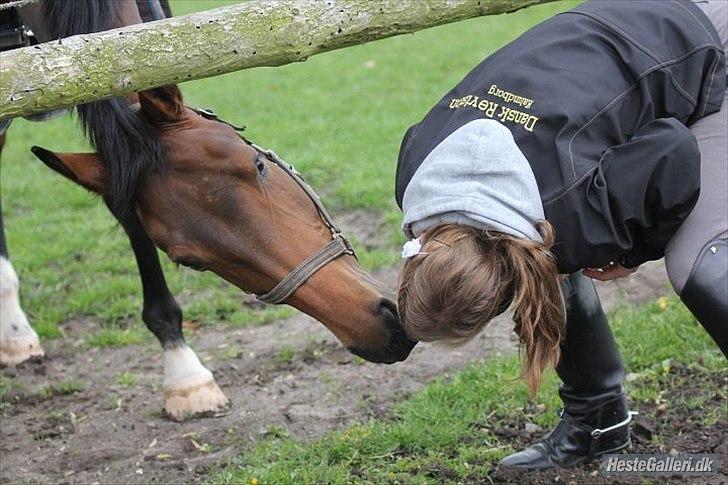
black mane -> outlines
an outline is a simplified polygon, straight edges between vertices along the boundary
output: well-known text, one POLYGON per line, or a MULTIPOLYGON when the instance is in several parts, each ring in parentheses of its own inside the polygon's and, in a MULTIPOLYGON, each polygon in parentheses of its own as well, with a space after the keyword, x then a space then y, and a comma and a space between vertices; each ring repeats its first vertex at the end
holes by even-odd
MULTIPOLYGON (((107 171, 108 187, 104 199, 112 213, 122 222, 134 211, 136 189, 140 180, 149 170, 159 166, 166 158, 164 148, 156 131, 146 120, 131 111, 125 98, 112 98, 77 106, 77 112, 83 124, 84 130, 103 162, 107 171)), ((77 34, 95 32, 110 29, 112 19, 116 18, 118 2, 106 0, 44 0, 44 17, 52 38, 61 38, 77 34)))

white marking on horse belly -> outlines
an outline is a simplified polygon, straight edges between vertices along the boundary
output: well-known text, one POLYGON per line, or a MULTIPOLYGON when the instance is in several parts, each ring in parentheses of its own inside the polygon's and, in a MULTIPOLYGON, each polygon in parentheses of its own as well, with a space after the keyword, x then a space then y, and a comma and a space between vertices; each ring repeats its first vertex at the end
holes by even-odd
POLYGON ((164 352, 164 387, 192 384, 194 380, 203 382, 212 380, 212 375, 210 371, 204 367, 192 349, 185 345, 172 349, 166 349, 164 352))
POLYGON ((9 260, 0 256, 0 364, 7 365, 17 364, 33 356, 42 356, 43 352, 37 334, 28 322, 27 318, 20 305, 19 298, 19 280, 9 260))

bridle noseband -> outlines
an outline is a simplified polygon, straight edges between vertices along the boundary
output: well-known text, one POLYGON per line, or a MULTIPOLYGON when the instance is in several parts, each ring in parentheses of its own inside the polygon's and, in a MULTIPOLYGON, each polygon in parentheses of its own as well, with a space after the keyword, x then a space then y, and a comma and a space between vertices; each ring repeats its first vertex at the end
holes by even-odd
MULTIPOLYGON (((301 187, 313 203, 319 215, 331 233, 332 240, 322 248, 297 266, 272 289, 266 293, 255 295, 259 300, 271 304, 281 303, 290 296, 311 277, 330 262, 345 254, 356 256, 350 243, 335 223, 321 201, 318 195, 304 180, 291 164, 284 161, 272 150, 262 148, 241 135, 240 136, 245 142, 260 154, 265 156, 279 167, 301 187)), ((189 108, 204 118, 224 123, 239 132, 245 127, 238 127, 221 119, 210 109, 189 108)))

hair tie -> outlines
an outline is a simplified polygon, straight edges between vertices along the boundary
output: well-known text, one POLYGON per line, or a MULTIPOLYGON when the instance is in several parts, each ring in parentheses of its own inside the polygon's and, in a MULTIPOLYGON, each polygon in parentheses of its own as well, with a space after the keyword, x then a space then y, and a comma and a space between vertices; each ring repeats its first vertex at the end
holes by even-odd
POLYGON ((418 237, 405 242, 402 248, 401 257, 405 259, 422 254, 428 254, 421 252, 422 247, 422 243, 419 237, 418 237))

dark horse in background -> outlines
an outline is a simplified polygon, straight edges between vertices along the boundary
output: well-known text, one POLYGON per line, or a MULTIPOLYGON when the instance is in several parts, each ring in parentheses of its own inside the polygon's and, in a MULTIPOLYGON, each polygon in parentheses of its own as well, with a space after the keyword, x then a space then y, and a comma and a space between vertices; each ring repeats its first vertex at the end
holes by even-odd
MULTIPOLYGON (((159 246, 174 262, 200 270, 210 270, 248 293, 265 294, 267 301, 285 302, 323 322, 349 350, 373 362, 404 361, 414 344, 403 332, 394 305, 377 283, 363 271, 316 197, 279 158, 240 137, 232 127, 209 113, 184 106, 178 87, 172 85, 136 93, 126 98, 116 98, 78 106, 78 115, 97 153, 57 153, 35 146, 32 151, 49 167, 89 190, 99 194, 127 234, 138 265, 143 291, 143 321, 159 340, 164 350, 164 398, 167 414, 175 420, 224 412, 230 405, 211 375, 183 340, 182 312, 167 286, 156 251, 159 246)), ((19 16, 41 42, 73 35, 116 28, 141 22, 140 10, 134 0, 47 0, 19 8, 19 16)), ((3 364, 13 365, 44 352, 18 301, 18 280, 9 260, 0 218, 2 293, 0 328, 0 357, 3 364)), ((159 15, 166 8, 155 0, 139 0, 146 13, 159 15)))

